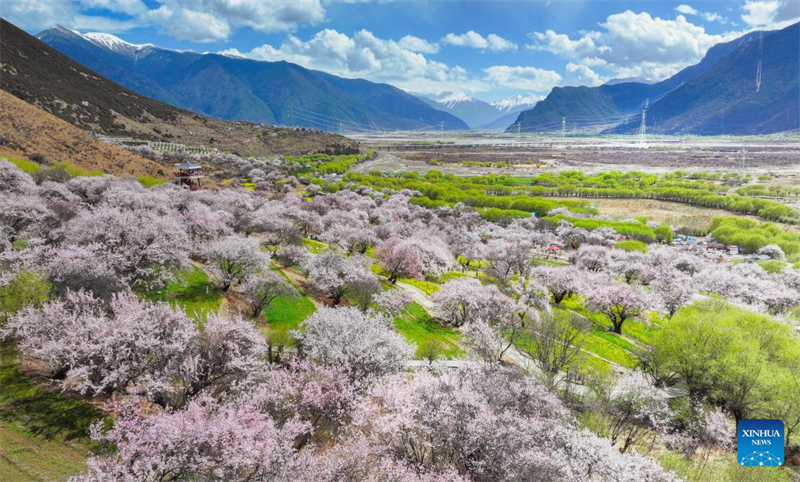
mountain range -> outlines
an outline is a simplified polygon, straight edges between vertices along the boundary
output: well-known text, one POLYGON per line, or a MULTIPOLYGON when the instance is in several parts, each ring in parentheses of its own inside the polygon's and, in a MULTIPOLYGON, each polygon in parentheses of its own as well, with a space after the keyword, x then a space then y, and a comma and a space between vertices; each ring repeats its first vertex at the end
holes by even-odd
MULTIPOLYGON (((0 64, 0 88, 13 96, 38 108, 44 119, 50 114, 79 128, 97 134, 116 137, 129 137, 146 140, 171 142, 192 146, 204 146, 247 156, 264 156, 278 154, 303 154, 321 152, 354 153, 360 148, 355 141, 339 135, 305 129, 286 129, 241 122, 233 122, 210 118, 160 102, 121 86, 64 55, 5 20, 0 19, 0 50, 2 57, 0 64)), ((37 143, 48 143, 49 123, 42 123, 39 130, 32 123, 27 130, 31 139, 14 141, 21 146, 35 148, 37 143)), ((51 148, 52 156, 56 161, 55 150, 51 148)), ((31 113, 25 119, 35 119, 31 113)))
POLYGON ((735 40, 718 44, 710 49, 700 63, 686 68, 666 80, 652 84, 640 82, 612 82, 596 87, 557 87, 532 109, 522 112, 507 131, 542 132, 562 130, 562 124, 567 132, 604 133, 631 133, 640 130, 643 116, 648 133, 715 135, 721 134, 742 135, 766 134, 800 129, 800 58, 797 53, 800 42, 800 24, 794 24, 781 30, 768 32, 753 32, 735 40))
POLYGON ((514 122, 519 112, 529 109, 534 106, 539 99, 535 96, 528 96, 518 95, 495 102, 489 103, 461 93, 447 92, 439 95, 431 96, 417 95, 418 98, 432 107, 449 113, 464 121, 471 129, 503 130, 514 122))
MULTIPOLYGON (((87 111, 80 115, 66 110, 50 96, 43 99, 55 115, 96 131, 111 134, 138 129, 138 135, 162 136, 143 121, 142 112, 160 119, 191 119, 190 111, 216 119, 239 120, 251 123, 309 127, 330 132, 343 131, 443 129, 504 129, 510 132, 546 132, 564 129, 569 133, 634 133, 645 123, 648 132, 660 134, 741 135, 766 134, 800 129, 800 60, 797 54, 800 35, 800 23, 775 32, 752 32, 709 49, 702 61, 660 82, 647 83, 634 79, 615 79, 597 87, 555 87, 543 101, 527 95, 490 103, 457 92, 428 97, 410 94, 387 84, 339 77, 286 62, 258 61, 234 56, 164 49, 151 44, 133 44, 104 33, 80 33, 57 26, 41 32, 37 38, 78 63, 74 70, 89 69, 129 89, 126 97, 100 96, 107 101, 101 110, 68 102, 69 108, 87 111), (136 121, 126 124, 113 116, 127 117, 136 121)), ((77 78, 59 85, 59 96, 80 89, 77 78)), ((21 57, 14 60, 44 77, 49 73, 21 57)), ((28 79, 28 85, 43 89, 44 82, 28 79)), ((26 100, 32 92, 11 93, 26 100)), ((59 58, 62 75, 69 76, 59 58)), ((7 70, 9 63, 4 59, 2 67, 7 70)))
POLYGON ((360 79, 346 79, 286 62, 268 62, 223 55, 164 49, 151 44, 137 45, 126 42, 110 34, 96 33, 81 34, 56 25, 38 34, 38 38, 55 49, 127 88, 157 100, 212 117, 229 120, 241 120, 258 123, 316 128, 328 131, 409 130, 442 126, 446 129, 467 129, 467 125, 459 119, 445 112, 433 108, 411 95, 390 85, 375 83, 360 79))

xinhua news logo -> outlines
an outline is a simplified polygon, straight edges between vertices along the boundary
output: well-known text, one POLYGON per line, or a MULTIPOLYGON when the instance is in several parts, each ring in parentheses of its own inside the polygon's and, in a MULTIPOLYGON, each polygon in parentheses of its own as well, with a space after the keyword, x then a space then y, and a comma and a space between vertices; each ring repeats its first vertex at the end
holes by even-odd
POLYGON ((755 467, 764 466, 781 466, 784 461, 785 452, 784 447, 784 423, 779 420, 742 420, 737 426, 737 460, 741 466, 755 467))

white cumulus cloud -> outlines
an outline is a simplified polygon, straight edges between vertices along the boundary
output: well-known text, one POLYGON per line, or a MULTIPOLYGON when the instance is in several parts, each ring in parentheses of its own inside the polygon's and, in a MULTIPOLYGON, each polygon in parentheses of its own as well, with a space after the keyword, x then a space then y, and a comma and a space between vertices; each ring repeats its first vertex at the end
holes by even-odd
POLYGON ((0 13, 8 20, 26 29, 43 29, 58 23, 70 28, 113 31, 117 32, 137 27, 154 27, 161 33, 176 38, 201 43, 227 40, 237 30, 247 28, 260 32, 290 32, 304 25, 316 25, 326 19, 326 5, 338 1, 353 3, 359 1, 382 1, 377 0, 153 0, 147 3, 143 0, 1 0, 0 13))
POLYGON ((101 30, 111 32, 121 32, 135 27, 135 22, 97 15, 86 15, 81 11, 91 8, 105 8, 111 11, 128 14, 146 11, 146 6, 138 0, 82 0, 1 0, 0 5, 0 15, 9 21, 22 28, 32 30, 43 30, 56 24, 60 24, 70 28, 79 29, 101 30))
POLYGON ((527 90, 537 92, 547 92, 560 83, 562 78, 559 74, 553 71, 526 66, 492 66, 483 70, 485 71, 487 81, 504 87, 527 90))
POLYGON ((306 0, 294 2, 251 0, 159 0, 160 6, 147 12, 143 18, 151 22, 163 33, 177 38, 200 42, 210 42, 224 40, 240 27, 262 32, 275 32, 290 31, 303 24, 314 24, 322 21, 325 16, 325 10, 320 0, 306 0))
POLYGON ((629 11, 610 15, 600 26, 603 30, 587 32, 577 39, 551 31, 531 33, 534 43, 527 45, 528 49, 548 51, 586 66, 602 66, 623 77, 638 77, 653 81, 665 78, 685 67, 699 62, 711 46, 736 37, 740 33, 720 35, 710 34, 702 27, 689 22, 684 15, 678 15, 674 20, 655 17, 646 12, 636 13, 629 11))
POLYGON ((709 22, 718 22, 724 24, 728 23, 728 20, 724 17, 715 12, 702 12, 690 6, 685 4, 681 4, 675 8, 676 12, 686 15, 699 17, 704 19, 709 22))
POLYGON ((485 37, 472 30, 462 34, 448 33, 440 42, 449 45, 467 47, 487 51, 497 52, 508 51, 515 51, 519 48, 516 44, 495 34, 490 34, 485 37))
POLYGON ((321 70, 344 77, 363 78, 378 82, 387 82, 409 91, 431 93, 454 91, 476 92, 489 90, 491 86, 483 80, 470 77, 465 69, 429 59, 422 53, 408 48, 409 39, 397 41, 378 38, 371 32, 363 29, 350 36, 332 29, 323 29, 307 40, 291 35, 277 47, 266 44, 244 53, 232 48, 219 53, 269 61, 285 60, 308 68, 321 70))
POLYGON ((595 43, 592 37, 597 37, 598 33, 590 33, 576 40, 572 40, 567 34, 559 34, 549 29, 544 32, 534 32, 529 35, 537 42, 526 46, 526 47, 532 50, 545 50, 560 56, 572 59, 578 59, 590 56, 596 54, 600 49, 595 43))
POLYGON ((406 35, 398 41, 399 45, 406 49, 416 52, 432 54, 439 52, 439 45, 418 37, 410 35, 406 35))
POLYGON ((587 66, 570 62, 566 66, 566 82, 572 85, 595 86, 599 85, 605 82, 608 79, 603 79, 600 75, 587 66))
POLYGON ((133 15, 139 14, 149 9, 142 0, 80 0, 80 5, 86 8, 104 9, 112 12, 133 15))
POLYGON ((743 12, 741 17, 743 21, 753 28, 764 29, 779 29, 795 23, 800 20, 800 3, 796 0, 746 0, 742 8, 743 12))

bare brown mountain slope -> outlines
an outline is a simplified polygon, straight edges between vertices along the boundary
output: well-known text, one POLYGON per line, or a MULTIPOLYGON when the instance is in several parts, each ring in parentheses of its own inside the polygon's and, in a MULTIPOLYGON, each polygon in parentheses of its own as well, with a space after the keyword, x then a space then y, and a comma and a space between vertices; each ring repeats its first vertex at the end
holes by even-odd
POLYGON ((98 170, 119 176, 131 176, 150 175, 156 177, 168 177, 173 170, 148 159, 136 155, 122 148, 104 142, 56 117, 5 92, 0 90, 0 157, 5 156, 29 159, 43 159, 46 163, 66 162, 72 166, 87 170, 98 170))
POLYGON ((129 137, 178 143, 190 146, 205 146, 246 156, 265 156, 277 154, 305 154, 318 152, 351 153, 358 149, 358 143, 342 136, 309 130, 284 129, 241 122, 230 122, 209 118, 167 105, 131 91, 76 62, 5 20, 0 19, 0 88, 82 129, 109 136, 129 137))

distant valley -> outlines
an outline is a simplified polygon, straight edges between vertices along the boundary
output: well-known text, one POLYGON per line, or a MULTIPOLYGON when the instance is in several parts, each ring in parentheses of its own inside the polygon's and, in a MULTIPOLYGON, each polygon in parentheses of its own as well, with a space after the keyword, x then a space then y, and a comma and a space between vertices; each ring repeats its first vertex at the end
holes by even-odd
POLYGON ((495 102, 489 103, 464 94, 448 92, 440 95, 424 96, 418 94, 419 98, 434 108, 450 113, 462 120, 472 129, 503 130, 515 122, 520 112, 530 109, 539 101, 539 97, 534 95, 518 95, 495 102))

